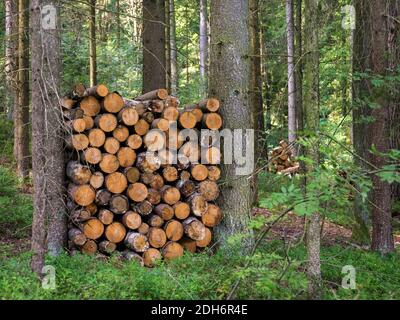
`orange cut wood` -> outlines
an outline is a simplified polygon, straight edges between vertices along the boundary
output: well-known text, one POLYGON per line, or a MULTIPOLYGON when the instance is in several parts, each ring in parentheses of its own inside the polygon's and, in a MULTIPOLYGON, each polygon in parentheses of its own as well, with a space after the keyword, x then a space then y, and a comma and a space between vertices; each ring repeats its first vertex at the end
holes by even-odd
POLYGON ((118 159, 115 155, 104 153, 106 154, 103 154, 101 162, 99 164, 100 167, 103 172, 108 173, 113 173, 117 171, 119 167, 119 163, 118 159))
POLYGON ((140 202, 145 200, 146 199, 148 195, 148 191, 146 186, 144 184, 140 183, 135 183, 128 186, 128 195, 130 199, 136 202, 140 202))
POLYGON ((137 229, 141 226, 142 222, 141 216, 137 213, 133 211, 127 211, 122 218, 122 223, 128 228, 132 230, 136 230, 137 229))
POLYGON ((113 133, 113 137, 119 141, 119 142, 123 142, 127 140, 129 136, 129 130, 126 126, 120 125, 119 125, 114 129, 113 133))
POLYGON ((201 218, 204 225, 208 227, 214 227, 220 223, 222 219, 222 212, 220 208, 216 205, 212 204, 208 204, 207 212, 203 213, 203 214, 201 218))
POLYGON ((145 252, 143 254, 144 265, 148 267, 152 267, 158 262, 156 261, 160 261, 162 257, 160 251, 154 248, 150 248, 145 252))
POLYGON ((86 206, 94 202, 95 196, 95 192, 93 188, 89 185, 88 184, 82 185, 75 185, 71 184, 69 187, 69 193, 74 201, 79 205, 82 206, 86 206))
POLYGON ((117 222, 113 222, 113 223, 106 227, 105 233, 105 237, 111 242, 116 243, 118 243, 124 240, 126 234, 126 230, 124 226, 121 223, 117 222))
POLYGON ((105 180, 105 184, 108 190, 114 194, 118 194, 122 193, 126 190, 128 183, 126 177, 122 173, 118 172, 114 172, 106 176, 105 180))
POLYGON ((87 163, 95 165, 96 164, 100 163, 102 159, 102 155, 101 151, 97 148, 93 147, 91 147, 84 150, 83 155, 83 161, 87 162, 87 163))
POLYGON ((127 126, 133 126, 137 123, 139 119, 139 115, 135 107, 131 106, 133 107, 125 107, 119 112, 118 116, 118 120, 127 126))
POLYGON ((93 96, 89 96, 84 98, 83 99, 80 103, 80 109, 82 109, 85 115, 88 116, 94 117, 95 116, 100 112, 100 108, 101 108, 99 101, 94 97, 93 96))
POLYGON ((113 93, 109 93, 104 99, 102 102, 102 106, 105 111, 112 113, 117 113, 121 111, 121 110, 124 106, 124 100, 118 93, 114 92, 113 93))
POLYGON ((101 237, 104 231, 104 226, 102 222, 100 220, 96 219, 91 219, 84 224, 83 231, 85 235, 88 239, 95 240, 101 237))
POLYGON ((118 151, 120 148, 120 144, 118 140, 113 137, 107 137, 104 144, 104 149, 107 153, 115 155, 118 151))
POLYGON ((121 167, 125 168, 133 166, 134 163, 136 159, 136 154, 134 150, 128 147, 121 147, 117 153, 117 156, 119 163, 121 167))
POLYGON ((142 145, 142 139, 140 135, 134 134, 129 136, 126 142, 127 146, 135 150, 139 149, 142 145))
POLYGON ((92 147, 96 147, 98 148, 102 146, 103 146, 104 142, 105 142, 106 138, 104 131, 100 129, 96 128, 90 130, 88 136, 90 144, 92 147))
POLYGON ((167 240, 165 232, 163 229, 155 227, 151 227, 148 233, 148 237, 150 245, 155 248, 159 248, 163 247, 167 240))
POLYGON ((115 116, 115 115, 108 113, 97 115, 94 121, 97 127, 104 131, 105 132, 112 132, 117 126, 117 119, 115 116))
POLYGON ((187 218, 190 214, 190 206, 185 202, 178 202, 173 206, 174 210, 174 214, 177 219, 183 220, 187 218))
POLYGON ((169 241, 162 249, 162 253, 163 257, 167 260, 170 260, 178 258, 182 256, 183 256, 184 251, 182 246, 178 243, 177 242, 169 241))
POLYGON ((171 220, 167 222, 166 223, 164 227, 164 228, 167 238, 172 241, 178 241, 182 238, 184 233, 183 226, 179 221, 175 220, 171 220))

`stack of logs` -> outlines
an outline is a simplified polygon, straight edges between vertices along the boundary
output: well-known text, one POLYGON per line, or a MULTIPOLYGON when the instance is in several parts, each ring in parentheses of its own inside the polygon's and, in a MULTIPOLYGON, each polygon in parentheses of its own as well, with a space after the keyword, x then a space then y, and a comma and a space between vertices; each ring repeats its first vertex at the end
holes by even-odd
POLYGON ((71 252, 80 251, 87 254, 121 252, 124 257, 150 267, 160 258, 171 259, 181 256, 185 249, 193 253, 209 245, 212 237, 212 230, 222 219, 221 210, 215 203, 219 195, 218 182, 221 172, 218 166, 221 152, 208 141, 200 141, 205 148, 204 155, 208 164, 201 164, 200 145, 181 135, 182 129, 195 129, 197 133, 203 128, 218 130, 222 125, 222 119, 218 113, 219 101, 211 98, 181 109, 179 100, 163 89, 153 91, 131 100, 125 99, 116 92, 110 92, 106 86, 101 84, 87 89, 82 85, 76 85, 71 93, 61 100, 67 132, 66 144, 67 154, 66 174, 68 179, 69 245, 71 252), (177 161, 173 162, 175 153, 182 154, 177 161), (170 126, 171 122, 177 122, 177 127, 170 126))
POLYGON ((279 146, 270 151, 270 157, 272 166, 275 173, 286 174, 293 174, 299 171, 299 164, 292 155, 292 149, 286 141, 283 140, 279 142, 279 146))

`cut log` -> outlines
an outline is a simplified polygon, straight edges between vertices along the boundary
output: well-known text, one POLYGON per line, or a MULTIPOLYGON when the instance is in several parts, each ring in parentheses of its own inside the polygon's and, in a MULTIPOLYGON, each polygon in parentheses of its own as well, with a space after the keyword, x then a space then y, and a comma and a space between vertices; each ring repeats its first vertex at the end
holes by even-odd
POLYGON ((194 194, 188 198, 188 203, 190 207, 191 211, 195 216, 200 217, 207 211, 208 205, 207 201, 204 198, 204 197, 199 194, 194 194))
POLYGON ((196 190, 196 184, 191 180, 181 180, 177 182, 176 186, 179 190, 182 195, 182 196, 187 197, 191 196, 196 190))
POLYGON ((124 168, 131 167, 134 163, 136 159, 136 154, 134 150, 128 147, 121 147, 117 153, 117 156, 120 166, 124 168))
POLYGON ((111 113, 119 113, 124 106, 124 103, 125 105, 123 98, 116 92, 112 92, 114 93, 109 93, 103 100, 101 105, 104 110, 111 113))
POLYGON ((141 182, 146 185, 150 185, 154 180, 155 176, 155 174, 151 173, 147 173, 149 172, 141 174, 140 179, 141 182))
POLYGON ((82 109, 84 113, 84 115, 92 117, 97 116, 95 115, 99 114, 101 107, 99 102, 96 98, 92 96, 87 96, 89 97, 85 97, 80 103, 80 109, 82 109))
POLYGON ((183 128, 188 129, 192 129, 196 126, 197 120, 196 122, 196 117, 192 112, 188 111, 184 111, 179 117, 179 123, 183 128))
POLYGON ((105 209, 102 209, 99 211, 98 218, 103 224, 104 225, 110 225, 112 222, 113 224, 114 217, 113 213, 109 210, 105 209))
POLYGON ((103 131, 106 132, 112 132, 117 126, 118 125, 116 116, 112 114, 108 113, 104 113, 97 116, 96 117, 94 120, 95 125, 103 131))
POLYGON ((81 98, 85 96, 86 88, 84 84, 80 83, 76 84, 75 84, 73 88, 71 93, 71 97, 72 99, 76 99, 81 98))
POLYGON ((144 184, 140 183, 135 183, 129 185, 127 193, 129 198, 134 201, 136 202, 140 202, 145 200, 146 199, 148 195, 148 191, 146 186, 144 184))
POLYGON ((189 142, 184 143, 180 149, 179 150, 179 162, 182 162, 183 164, 187 164, 188 162, 193 163, 198 163, 198 162, 200 158, 200 149, 198 145, 194 142, 189 141, 189 142))
POLYGON ((90 130, 88 136, 90 145, 93 147, 97 147, 98 148, 104 145, 106 138, 104 131, 103 131, 100 129, 95 128, 90 130))
POLYGON ((191 176, 197 181, 204 181, 208 176, 208 169, 205 165, 201 164, 195 164, 197 165, 193 165, 191 169, 191 176))
POLYGON ((205 180, 205 181, 200 182, 198 186, 198 193, 203 196, 206 201, 214 201, 218 198, 220 193, 218 185, 213 181, 209 180, 205 180))
POLYGON ((185 202, 178 202, 173 206, 174 210, 174 214, 177 219, 183 220, 190 216, 190 206, 185 202))
POLYGON ((110 201, 109 209, 114 213, 117 214, 122 214, 126 213, 129 209, 129 202, 128 198, 122 195, 118 194, 119 195, 113 195, 110 201))
POLYGON ((87 221, 91 218, 92 215, 90 211, 85 209, 86 208, 79 208, 81 209, 76 209, 72 211, 72 213, 70 217, 71 221, 78 223, 82 222, 87 221))
POLYGON ((156 190, 161 190, 164 185, 164 181, 161 175, 157 174, 153 176, 155 177, 154 178, 150 184, 150 187, 156 190))
POLYGON ((148 267, 154 267, 154 265, 156 265, 158 261, 160 261, 162 257, 160 251, 154 248, 150 248, 145 252, 143 254, 144 265, 148 267))
POLYGON ((166 204, 173 205, 179 201, 181 196, 179 191, 177 188, 169 186, 165 186, 161 188, 161 195, 163 200, 166 204))
POLYGON ((150 127, 149 123, 147 122, 143 119, 139 119, 137 123, 134 126, 136 134, 143 136, 149 131, 150 127))
POLYGON ((156 151, 162 150, 165 146, 166 142, 166 138, 164 133, 158 129, 152 129, 145 135, 144 139, 144 143, 147 148, 147 150, 155 152, 156 151))
POLYGON ((138 229, 138 231, 140 234, 147 235, 150 228, 150 226, 146 223, 143 222, 138 229))
POLYGON ((85 130, 89 130, 93 128, 94 126, 94 119, 92 117, 84 115, 83 118, 83 119, 85 122, 85 130))
POLYGON ((123 171, 129 183, 136 183, 140 178, 140 171, 135 167, 128 167, 123 170, 125 171, 123 171))
POLYGON ((182 170, 180 174, 180 179, 186 181, 184 180, 188 180, 191 179, 191 175, 189 171, 185 170, 182 170))
POLYGON ((164 221, 160 216, 156 215, 152 215, 148 218, 147 222, 150 226, 151 227, 157 227, 159 228, 163 226, 164 222, 164 221))
POLYGON ((112 137, 107 137, 104 143, 104 149, 107 153, 115 155, 118 152, 120 148, 120 144, 118 140, 116 138, 112 137))
POLYGON ((153 210, 153 206, 149 201, 145 200, 139 203, 135 206, 136 211, 142 215, 143 216, 147 216, 151 214, 153 210))
POLYGON ((101 237, 104 231, 104 226, 102 222, 100 220, 96 219, 91 219, 84 224, 83 231, 85 235, 88 239, 95 240, 101 237))
POLYGON ((128 232, 124 242, 127 248, 128 248, 135 251, 136 252, 143 252, 147 251, 150 247, 149 242, 146 236, 139 233, 133 232, 128 232))
POLYGON ((204 159, 207 164, 215 165, 220 164, 221 156, 220 149, 216 147, 212 147, 202 151, 203 154, 204 152, 204 155, 202 155, 202 159, 204 159))
POLYGON ((176 220, 171 220, 165 223, 164 229, 168 240, 175 241, 179 241, 183 236, 184 232, 182 223, 176 220))
POLYGON ((123 193, 126 189, 128 185, 127 179, 126 179, 125 175, 119 172, 115 172, 106 176, 105 181, 106 188, 112 193, 114 194, 118 194, 123 193))
POLYGON ((86 123, 84 119, 82 118, 83 119, 78 119, 70 120, 67 124, 73 132, 77 133, 81 133, 85 131, 86 129, 86 123))
POLYGON ((213 130, 219 130, 222 126, 222 119, 220 115, 216 113, 208 113, 203 115, 202 121, 203 127, 213 130))
POLYGON ((178 108, 180 104, 180 102, 179 98, 178 98, 174 96, 168 96, 164 102, 165 102, 165 106, 167 107, 171 107, 178 108))
POLYGON ((152 100, 150 104, 150 109, 152 113, 162 113, 165 107, 165 104, 163 100, 152 100))
POLYGON ((214 227, 220 223, 222 219, 222 212, 220 208, 216 205, 212 204, 208 204, 207 212, 203 213, 203 214, 201 218, 204 225, 208 227, 214 227))
POLYGON ((168 182, 173 182, 177 180, 178 178, 178 171, 175 167, 171 166, 168 166, 163 169, 163 175, 164 179, 168 182))
POLYGON ((117 243, 123 241, 126 235, 126 230, 124 226, 121 223, 117 222, 113 222, 113 223, 107 226, 105 232, 105 236, 110 242, 117 243))
POLYGON ((141 116, 147 111, 149 103, 140 101, 125 99, 124 100, 124 107, 134 107, 136 110, 139 116, 141 116))
POLYGON ((137 123, 139 119, 139 115, 135 107, 124 107, 118 114, 118 121, 122 123, 127 126, 133 126, 137 123))
POLYGON ((193 217, 190 217, 183 221, 184 232, 189 238, 194 240, 197 241, 202 240, 205 238, 206 228, 203 223, 200 222, 200 221, 193 217))
POLYGON ((139 101, 154 100, 158 99, 163 100, 167 99, 168 95, 168 91, 165 89, 158 89, 144 94, 136 98, 135 100, 139 101))
POLYGON ((192 253, 195 253, 197 248, 196 243, 196 241, 186 237, 183 237, 179 242, 184 249, 192 253))
POLYGON ((61 98, 59 102, 62 107, 68 110, 73 108, 75 106, 76 102, 76 100, 68 98, 69 97, 64 97, 62 98, 61 98))
POLYGON ((179 117, 179 112, 177 108, 175 107, 168 107, 164 109, 162 113, 162 118, 168 121, 177 121, 179 117))
POLYGON ((88 184, 92 175, 90 168, 79 163, 80 162, 73 161, 69 161, 66 166, 66 174, 69 179, 75 184, 80 185, 84 184, 88 184))
POLYGON ((212 181, 218 181, 220 179, 221 175, 221 170, 216 166, 209 166, 208 169, 208 179, 212 181))
POLYGON ((153 154, 150 152, 143 152, 138 155, 137 158, 136 166, 141 172, 146 173, 152 173, 159 169, 161 166, 161 161, 157 155, 153 154))
POLYGON ((151 188, 149 188, 148 191, 148 195, 146 199, 148 201, 153 205, 156 205, 160 203, 161 201, 161 195, 159 191, 151 188))
POLYGON ((205 99, 196 104, 187 107, 188 110, 193 110, 191 109, 199 108, 204 112, 216 112, 219 110, 220 106, 220 101, 214 98, 208 98, 210 99, 205 99))
POLYGON ((122 223, 128 228, 132 230, 136 230, 137 229, 141 226, 142 222, 141 216, 137 213, 133 211, 127 211, 122 218, 122 223))
POLYGON ((146 121, 149 125, 151 125, 155 118, 154 114, 150 111, 148 111, 143 114, 141 118, 146 121))
POLYGON ((87 239, 85 235, 84 235, 82 231, 76 228, 73 228, 68 231, 68 237, 70 241, 72 241, 73 244, 77 246, 82 246, 86 243, 87 239))
POLYGON ((129 250, 124 250, 122 253, 123 258, 128 261, 133 261, 137 263, 139 263, 140 266, 144 266, 144 262, 142 256, 139 254, 129 250))
POLYGON ((122 125, 118 125, 114 130, 113 133, 113 137, 119 141, 119 142, 123 142, 127 140, 129 136, 129 130, 126 126, 122 125))
POLYGON ((68 135, 65 140, 66 140, 66 143, 69 148, 79 151, 81 151, 87 148, 89 144, 89 140, 87 136, 84 134, 75 134, 73 135, 68 135))
POLYGON ((117 246, 116 244, 111 242, 107 240, 104 240, 100 242, 98 246, 100 252, 107 254, 111 254, 112 253, 116 250, 117 246))
POLYGON ((89 185, 88 184, 82 185, 78 185, 70 184, 68 188, 68 192, 71 197, 77 204, 81 206, 85 206, 90 204, 94 202, 95 198, 95 192, 93 188, 89 185))
POLYGON ((97 211, 98 209, 96 204, 94 202, 86 206, 84 206, 84 209, 88 211, 92 217, 93 216, 97 213, 97 211))
POLYGON ((205 228, 205 235, 204 239, 196 241, 196 246, 200 248, 204 248, 208 246, 211 242, 212 238, 212 234, 210 230, 211 229, 205 228))
POLYGON ((151 246, 155 248, 160 248, 164 246, 167 240, 165 232, 163 229, 155 227, 151 227, 149 230, 148 235, 148 239, 151 246))
POLYGON ((81 250, 83 254, 92 255, 94 255, 97 251, 97 247, 98 249, 96 242, 92 240, 87 240, 85 244, 82 246, 81 250))
POLYGON ((100 98, 104 98, 109 92, 108 88, 103 84, 101 84, 85 89, 85 95, 88 96, 93 96, 100 99, 100 98))
POLYGON ((134 134, 129 136, 126 142, 127 146, 135 150, 139 149, 142 145, 142 137, 140 135, 134 134))
POLYGON ((183 256, 184 251, 182 246, 178 243, 177 242, 169 241, 162 249, 161 251, 163 256, 166 260, 170 260, 178 258, 182 256, 183 256))
POLYGON ((99 189, 103 186, 104 182, 104 176, 102 172, 98 171, 97 171, 93 173, 90 179, 90 185, 95 189, 99 189))
POLYGON ((95 197, 96 204, 101 205, 99 206, 104 206, 108 205, 111 199, 112 195, 109 191, 105 189, 101 189, 96 192, 96 199, 95 197))
POLYGON ((94 165, 100 163, 102 159, 102 155, 101 151, 97 148, 93 147, 90 147, 83 151, 82 156, 82 160, 83 162, 87 162, 88 164, 92 164, 94 165))
POLYGON ((106 153, 105 152, 102 156, 102 159, 100 163, 99 164, 101 170, 105 173, 109 173, 109 174, 113 173, 117 171, 119 167, 119 163, 118 158, 114 155, 106 153))
POLYGON ((174 216, 174 208, 167 204, 160 204, 155 207, 154 212, 164 220, 166 221, 171 220, 174 216))
POLYGON ((157 129, 163 132, 165 132, 169 130, 169 121, 165 119, 161 118, 157 119, 155 119, 152 123, 152 127, 153 129, 157 129))
POLYGON ((196 122, 198 123, 202 121, 203 117, 204 114, 202 110, 198 108, 194 108, 196 109, 191 110, 192 114, 196 117, 196 122))
POLYGON ((79 119, 84 117, 84 112, 83 110, 79 108, 75 108, 75 109, 68 110, 64 110, 63 112, 63 116, 68 120, 70 120, 79 119))

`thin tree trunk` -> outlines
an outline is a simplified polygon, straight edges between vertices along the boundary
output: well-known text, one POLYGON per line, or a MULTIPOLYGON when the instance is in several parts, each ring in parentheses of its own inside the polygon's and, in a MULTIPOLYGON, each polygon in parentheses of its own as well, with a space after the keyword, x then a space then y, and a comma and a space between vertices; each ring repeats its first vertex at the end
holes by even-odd
MULTIPOLYGON (((302 0, 296 0, 296 21, 295 36, 296 66, 295 72, 296 78, 296 127, 298 132, 302 131, 304 126, 303 121, 303 62, 302 25, 302 0)), ((296 152, 299 154, 301 152, 296 152)))
MULTIPOLYGON (((304 31, 307 36, 305 39, 305 50, 306 54, 304 64, 304 84, 305 88, 304 97, 304 103, 305 129, 310 132, 317 134, 319 130, 319 103, 320 99, 319 94, 319 45, 318 32, 320 27, 319 22, 319 18, 318 0, 305 0, 305 24, 304 31)), ((308 220, 306 234, 306 241, 308 256, 307 272, 309 283, 309 287, 308 291, 310 299, 321 299, 322 287, 320 259, 320 233, 321 229, 320 222, 320 214, 316 211, 308 220)), ((309 177, 315 171, 320 161, 318 140, 316 137, 313 145, 305 150, 305 155, 312 160, 312 164, 305 164, 306 172, 309 177)), ((308 188, 306 184, 306 193, 308 192, 308 188)))
POLYGON ((165 32, 166 46, 165 50, 166 58, 166 87, 169 93, 170 91, 171 93, 171 43, 170 36, 171 32, 170 23, 170 1, 173 1, 171 0, 165 0, 165 19, 166 23, 165 32))
MULTIPOLYGON (((250 41, 247 20, 249 9, 247 0, 212 0, 211 5, 211 34, 210 87, 209 94, 221 100, 221 113, 224 118, 224 127, 231 129, 250 129, 252 125, 248 93, 250 76, 250 62, 249 55, 250 41)), ((236 170, 240 165, 234 163, 222 165, 222 173, 226 180, 222 192, 220 204, 224 213, 224 221, 216 230, 216 236, 224 243, 229 236, 240 233, 249 234, 247 226, 254 197, 250 180, 247 176, 237 177, 236 170)), ((247 241, 243 243, 248 245, 252 241, 247 241)))
MULTIPOLYGON (((32 229, 32 248, 33 254, 31 262, 32 269, 40 275, 44 262, 44 255, 46 251, 46 220, 48 220, 48 233, 47 244, 50 254, 56 254, 60 253, 65 243, 66 231, 66 214, 64 204, 64 161, 62 127, 62 115, 58 97, 58 90, 60 79, 60 41, 58 23, 58 13, 59 3, 52 0, 31 0, 32 54, 32 138, 33 160, 34 206, 32 229), (55 10, 57 22, 55 28, 43 28, 41 6, 49 5, 55 10)), ((51 13, 47 13, 52 20, 51 13)))
POLYGON ((5 45, 5 65, 6 87, 10 94, 10 99, 7 104, 7 113, 10 120, 12 119, 12 113, 15 108, 17 108, 18 98, 18 92, 17 94, 18 84, 17 78, 18 62, 17 56, 18 50, 18 1, 14 0, 5 0, 5 38, 6 36, 5 45))
MULTIPOLYGON (((296 108, 296 86, 295 63, 294 33, 294 9, 293 0, 286 0, 286 23, 287 43, 288 65, 287 67, 288 71, 288 139, 289 143, 295 142, 296 138, 296 108)), ((292 150, 295 151, 295 148, 292 150)))
MULTIPOLYGON (((251 43, 251 61, 250 72, 251 76, 250 101, 252 113, 252 119, 255 132, 255 163, 258 164, 261 160, 265 159, 265 155, 264 148, 265 148, 263 103, 262 86, 261 63, 261 47, 260 26, 259 15, 260 7, 259 0, 250 0, 249 5, 250 10, 249 15, 250 39, 251 43)), ((254 203, 258 203, 258 182, 257 175, 254 175, 253 183, 254 193, 255 196, 254 203)))
POLYGON ((121 27, 120 10, 120 0, 116 0, 116 4, 117 18, 117 45, 118 49, 120 49, 121 43, 121 27))
POLYGON ((200 31, 199 43, 200 57, 200 75, 203 82, 204 92, 207 92, 208 72, 208 21, 207 4, 207 0, 200 0, 200 23, 199 27, 200 31))
POLYGON ((90 66, 89 67, 90 86, 95 86, 97 83, 97 64, 96 41, 96 0, 90 0, 90 9, 89 32, 89 62, 90 66))
POLYGON ((165 88, 166 82, 165 30, 165 0, 143 0, 143 31, 142 35, 143 39, 143 93, 162 88, 165 88))
POLYGON ((19 67, 18 76, 18 105, 14 111, 14 152, 17 165, 17 174, 22 178, 28 177, 30 164, 29 143, 29 9, 29 0, 19 0, 19 18, 18 63, 19 67))
POLYGON ((170 0, 169 5, 169 13, 170 21, 169 19, 170 29, 170 38, 171 54, 170 52, 171 60, 171 92, 172 96, 177 94, 178 82, 177 54, 176 37, 176 32, 175 9, 175 0, 170 0))

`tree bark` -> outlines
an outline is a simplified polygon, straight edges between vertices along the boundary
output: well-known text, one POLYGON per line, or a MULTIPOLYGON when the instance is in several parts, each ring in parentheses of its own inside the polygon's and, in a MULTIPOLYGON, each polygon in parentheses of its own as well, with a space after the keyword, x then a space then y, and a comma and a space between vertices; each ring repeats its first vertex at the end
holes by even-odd
POLYGON ((29 0, 19 0, 19 14, 18 59, 19 70, 18 73, 18 104, 14 111, 14 153, 17 164, 17 174, 24 179, 28 177, 30 164, 29 141, 29 58, 29 0))
POLYGON ((200 31, 199 38, 200 63, 200 75, 202 79, 205 93, 206 91, 207 93, 208 71, 208 25, 207 0, 200 0, 200 22, 199 27, 200 31))
MULTIPOLYGON (((211 40, 212 46, 211 50, 210 77, 210 95, 221 100, 220 112, 224 119, 224 127, 232 129, 252 129, 251 113, 248 96, 250 75, 250 64, 249 55, 250 42, 247 19, 249 7, 247 0, 233 0, 228 2, 224 0, 216 0, 211 2, 211 40)), ((254 196, 251 187, 251 181, 245 176, 238 180, 235 174, 235 169, 239 166, 234 163, 221 166, 226 182, 222 190, 222 195, 220 203, 225 217, 222 225, 215 230, 223 244, 229 236, 240 232, 248 234, 247 224, 249 220, 252 203, 254 196)), ((245 241, 244 245, 248 245, 252 241, 245 241)))
POLYGON ((171 64, 171 88, 170 92, 172 96, 177 94, 178 82, 177 52, 176 39, 176 29, 175 10, 175 6, 174 1, 176 0, 170 0, 169 5, 169 15, 170 21, 169 19, 170 31, 170 46, 171 54, 170 52, 171 64))
MULTIPOLYGON (((288 71, 288 140, 289 144, 295 142, 296 138, 296 133, 297 129, 296 122, 296 85, 295 62, 294 33, 294 7, 293 0, 286 0, 286 25, 287 43, 288 65, 287 67, 288 71)), ((295 151, 295 148, 292 150, 295 151)))
POLYGON ((7 104, 7 113, 9 118, 12 119, 12 113, 15 108, 17 108, 18 88, 17 74, 18 66, 18 61, 17 57, 18 49, 18 1, 14 0, 5 0, 5 65, 6 85, 7 89, 10 93, 10 99, 7 104))
POLYGON ((90 0, 90 9, 89 32, 89 63, 90 71, 89 69, 90 85, 91 87, 96 85, 97 83, 97 63, 96 40, 96 0, 90 0))
POLYGON ((143 31, 142 35, 143 39, 143 93, 166 87, 166 82, 165 32, 165 0, 143 0, 143 31))
MULTIPOLYGON (((318 0, 305 0, 305 24, 304 31, 307 36, 305 39, 305 50, 306 54, 304 64, 304 85, 305 89, 304 96, 304 103, 305 129, 309 132, 317 135, 319 128, 319 103, 320 99, 319 94, 319 44, 318 31, 320 27, 319 22, 319 13, 318 0)), ((314 212, 308 220, 306 234, 306 241, 308 256, 307 274, 309 282, 308 294, 311 299, 321 299, 322 287, 320 259, 320 216, 318 212, 314 212)), ((304 154, 312 160, 312 164, 305 164, 306 175, 311 175, 316 169, 320 162, 318 138, 316 137, 312 147, 307 147, 304 154)), ((309 192, 306 184, 305 193, 309 192)))
POLYGON ((172 0, 165 0, 165 20, 166 24, 165 29, 165 41, 166 47, 165 45, 166 65, 166 88, 170 93, 171 91, 171 41, 170 37, 171 33, 170 16, 170 1, 172 0))
MULTIPOLYGON (((296 0, 296 16, 295 37, 296 67, 295 71, 296 79, 296 127, 298 132, 302 131, 304 126, 303 121, 303 48, 302 23, 302 0, 296 0)), ((300 147, 297 153, 300 154, 300 147)))
POLYGON ((32 54, 32 133, 33 167, 34 199, 34 210, 32 228, 32 248, 33 254, 31 264, 33 271, 40 273, 44 262, 45 245, 46 237, 45 220, 48 220, 47 246, 50 254, 56 254, 60 253, 66 241, 67 230, 66 225, 66 214, 64 204, 64 165, 63 138, 61 123, 62 119, 62 111, 58 101, 58 91, 60 76, 60 39, 58 25, 58 6, 54 6, 54 1, 48 0, 31 0, 31 29, 32 38, 31 42, 32 54), (56 29, 44 29, 42 22, 43 14, 48 15, 47 11, 41 12, 41 7, 49 5, 56 10, 56 29))

